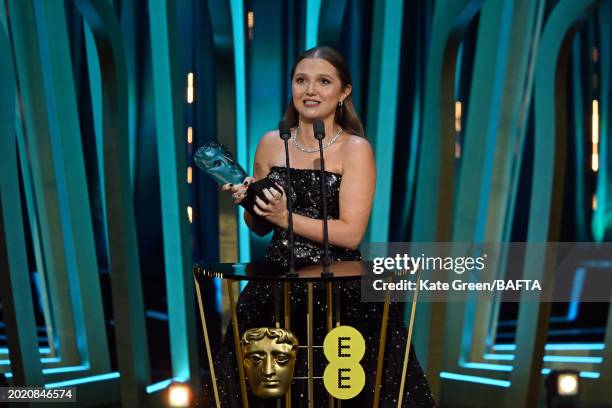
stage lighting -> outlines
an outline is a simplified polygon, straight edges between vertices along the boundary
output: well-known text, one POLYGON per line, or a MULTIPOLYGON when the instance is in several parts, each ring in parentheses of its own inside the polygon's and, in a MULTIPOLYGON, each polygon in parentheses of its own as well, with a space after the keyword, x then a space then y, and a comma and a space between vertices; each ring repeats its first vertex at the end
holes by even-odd
POLYGON ((571 373, 565 373, 559 375, 557 382, 557 386, 559 395, 567 396, 578 395, 578 375, 571 373))
POLYGON ((547 398, 547 407, 552 408, 572 408, 578 406, 579 398, 579 374, 577 371, 569 370, 556 370, 551 371, 546 381, 546 385, 548 393, 547 398))
POLYGON ((181 383, 172 383, 168 388, 167 395, 168 393, 168 402, 169 406, 174 408, 185 407, 191 406, 193 396, 190 388, 187 384, 181 383))

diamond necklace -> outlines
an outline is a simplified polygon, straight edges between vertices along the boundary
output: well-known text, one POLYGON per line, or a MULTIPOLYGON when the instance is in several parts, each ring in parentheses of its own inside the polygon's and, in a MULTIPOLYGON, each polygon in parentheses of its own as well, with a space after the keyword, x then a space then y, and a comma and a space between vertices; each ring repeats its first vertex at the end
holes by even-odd
MULTIPOLYGON (((312 148, 301 145, 297 140, 297 136, 300 128, 298 127, 296 131, 292 133, 291 140, 297 149, 307 153, 312 153, 320 151, 319 147, 312 148)), ((343 129, 339 128, 336 134, 328 141, 322 145, 323 150, 324 149, 332 145, 336 141, 343 131, 343 129)))

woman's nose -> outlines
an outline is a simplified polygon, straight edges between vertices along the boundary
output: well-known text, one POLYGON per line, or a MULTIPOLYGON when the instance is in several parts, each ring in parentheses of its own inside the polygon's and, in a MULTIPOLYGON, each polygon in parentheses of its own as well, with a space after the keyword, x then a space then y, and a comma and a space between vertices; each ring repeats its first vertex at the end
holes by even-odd
POLYGON ((306 90, 307 94, 314 94, 315 92, 315 83, 312 81, 308 83, 306 90))

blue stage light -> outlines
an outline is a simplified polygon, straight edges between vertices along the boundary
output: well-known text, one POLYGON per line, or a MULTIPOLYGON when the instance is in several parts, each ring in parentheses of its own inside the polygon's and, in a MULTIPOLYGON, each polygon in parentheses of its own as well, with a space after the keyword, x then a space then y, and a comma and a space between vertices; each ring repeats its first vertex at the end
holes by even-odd
POLYGON ((75 386, 81 384, 89 383, 93 382, 102 381, 118 378, 120 377, 119 372, 113 372, 109 373, 86 377, 77 378, 69 380, 58 382, 45 384, 45 388, 68 387, 75 386))
POLYGON ((511 386, 511 382, 506 380, 491 379, 491 378, 476 376, 467 375, 448 372, 440 372, 440 377, 446 379, 477 383, 494 386, 503 387, 507 388, 511 386))

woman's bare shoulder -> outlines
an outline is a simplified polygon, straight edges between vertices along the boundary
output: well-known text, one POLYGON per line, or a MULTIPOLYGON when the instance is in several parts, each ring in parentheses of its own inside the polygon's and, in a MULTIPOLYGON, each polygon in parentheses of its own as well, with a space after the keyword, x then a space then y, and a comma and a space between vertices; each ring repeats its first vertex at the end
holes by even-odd
POLYGON ((341 155, 342 169, 342 173, 361 174, 364 170, 366 173, 375 172, 374 156, 372 146, 366 138, 355 135, 349 134, 347 139, 343 143, 341 155))
POLYGON ((276 165, 275 161, 277 157, 282 151, 283 145, 279 135, 278 130, 270 130, 261 137, 258 143, 254 161, 254 170, 256 178, 262 177, 269 173, 271 167, 276 165))
POLYGON ((282 142, 279 136, 278 130, 270 130, 265 133, 260 139, 258 145, 258 150, 262 149, 268 152, 268 151, 277 149, 282 146, 282 142))
POLYGON ((356 135, 348 134, 343 147, 345 157, 351 157, 354 155, 372 155, 373 151, 370 143, 365 137, 361 137, 356 135))

